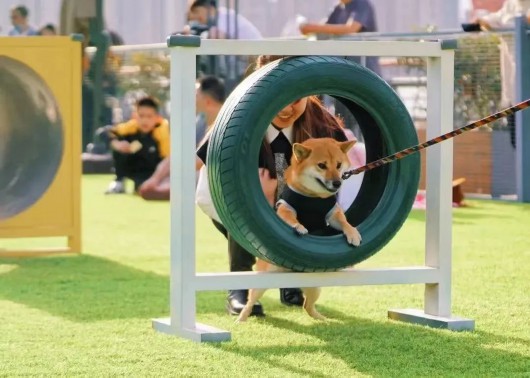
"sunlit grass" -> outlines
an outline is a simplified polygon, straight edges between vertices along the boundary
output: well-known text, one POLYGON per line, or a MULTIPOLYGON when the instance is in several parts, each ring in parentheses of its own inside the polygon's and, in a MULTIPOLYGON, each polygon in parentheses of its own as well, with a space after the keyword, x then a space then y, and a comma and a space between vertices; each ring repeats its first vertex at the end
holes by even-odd
MULTIPOLYGON (((486 201, 470 201, 471 207, 454 210, 453 245, 453 308, 455 315, 475 319, 476 332, 456 333, 389 321, 386 316, 389 308, 422 308, 423 289, 422 285, 337 288, 324 288, 317 308, 335 321, 327 323, 315 322, 297 308, 288 308, 279 303, 278 290, 269 290, 262 301, 267 315, 264 319, 251 318, 245 325, 236 325, 224 311, 225 292, 200 292, 197 302, 199 322, 232 331, 232 342, 203 345, 157 333, 151 329, 151 318, 169 316, 169 203, 147 203, 134 196, 106 196, 102 194, 110 177, 90 176, 83 178, 83 230, 84 252, 81 256, 0 260, 0 376, 230 376, 310 376, 314 377, 389 376, 513 376, 530 374, 530 295, 530 206, 486 201)), ((425 222, 423 211, 413 211, 403 228, 385 249, 360 265, 365 267, 422 264, 425 222)), ((226 240, 201 213, 197 212, 197 263, 199 271, 227 271, 226 240)), ((22 242, 0 240, 0 247, 14 246, 22 242)), ((24 240, 23 247, 37 245, 35 240, 24 240)))

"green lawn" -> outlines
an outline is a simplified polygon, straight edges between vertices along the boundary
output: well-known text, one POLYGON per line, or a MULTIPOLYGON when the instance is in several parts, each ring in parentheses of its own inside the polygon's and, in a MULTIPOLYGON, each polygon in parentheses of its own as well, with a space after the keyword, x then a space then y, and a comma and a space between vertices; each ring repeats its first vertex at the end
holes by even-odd
MULTIPOLYGON (((324 288, 318 307, 324 315, 336 319, 329 323, 314 322, 299 309, 280 306, 277 289, 269 290, 263 300, 267 316, 263 319, 252 318, 245 324, 236 326, 224 310, 225 292, 207 292, 198 294, 198 318, 201 322, 232 331, 232 342, 217 344, 199 344, 157 333, 151 329, 151 318, 168 316, 169 224, 169 207, 167 203, 147 203, 134 196, 106 196, 102 194, 110 176, 83 177, 83 222, 84 254, 80 256, 0 260, 0 377, 28 375, 55 376, 271 376, 341 376, 448 376, 530 376, 530 206, 488 201, 471 201, 472 207, 454 210, 453 307, 455 315, 476 319, 476 332, 456 333, 389 321, 385 316, 389 308, 422 308, 422 285, 339 288, 324 288)), ((385 249, 359 266, 400 266, 423 263, 424 212, 414 210, 403 228, 385 249)), ((224 271, 227 266, 226 241, 199 211, 197 221, 198 270, 203 271, 224 271)), ((0 246, 35 245, 33 241, 1 241, 0 246)), ((57 243, 63 240, 44 240, 41 245, 57 243)))

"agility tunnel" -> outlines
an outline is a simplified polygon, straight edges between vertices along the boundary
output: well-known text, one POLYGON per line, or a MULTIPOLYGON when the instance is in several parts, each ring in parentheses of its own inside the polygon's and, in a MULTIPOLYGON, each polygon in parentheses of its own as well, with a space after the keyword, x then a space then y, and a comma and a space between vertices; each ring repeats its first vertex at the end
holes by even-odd
POLYGON ((376 74, 362 66, 344 58, 318 56, 298 56, 273 62, 252 74, 239 85, 227 100, 219 116, 210 141, 207 163, 212 197, 219 216, 236 241, 255 256, 295 271, 333 271, 361 262, 374 254, 386 245, 398 231, 409 214, 417 191, 420 172, 420 156, 416 154, 382 167, 366 172, 359 193, 346 213, 349 222, 358 228, 363 238, 362 246, 354 247, 348 244, 342 234, 324 237, 309 235, 299 236, 276 215, 263 196, 257 172, 258 155, 265 131, 273 118, 285 105, 305 96, 327 94, 342 102, 358 121, 366 146, 366 161, 370 162, 418 143, 415 127, 407 109, 392 88, 376 74))
POLYGON ((81 43, 69 37, 28 37, 24 38, 0 38, 0 239, 38 237, 64 236, 68 238, 68 245, 55 248, 18 251, 5 249, 0 242, 0 256, 17 256, 49 253, 80 252, 80 190, 81 168, 80 164, 81 100, 81 43))

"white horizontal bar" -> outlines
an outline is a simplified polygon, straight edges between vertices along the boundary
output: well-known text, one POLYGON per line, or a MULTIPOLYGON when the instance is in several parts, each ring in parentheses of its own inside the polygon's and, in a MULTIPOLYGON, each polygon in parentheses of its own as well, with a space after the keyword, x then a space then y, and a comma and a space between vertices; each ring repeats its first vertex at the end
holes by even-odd
POLYGON ((319 55, 342 56, 407 56, 438 57, 442 55, 441 42, 435 41, 428 42, 408 41, 341 41, 331 40, 319 41, 297 40, 224 40, 202 39, 200 47, 196 48, 196 55, 319 55))
MULTIPOLYGON (((166 43, 156 43, 154 44, 148 44, 126 45, 110 46, 109 51, 118 53, 138 51, 148 51, 165 50, 168 48, 166 43)), ((96 47, 91 46, 84 49, 87 54, 93 54, 97 51, 96 47)))
POLYGON ((319 287, 365 285, 408 284, 433 284, 439 282, 439 269, 422 266, 417 267, 411 267, 376 269, 348 269, 336 272, 308 273, 284 272, 242 272, 220 273, 197 273, 189 288, 193 287, 197 291, 232 290, 237 289, 260 288, 303 287, 319 287))
MULTIPOLYGON (((441 43, 437 41, 362 41, 340 40, 329 40, 283 39, 251 40, 226 40, 202 39, 196 55, 259 55, 263 54, 286 55, 335 55, 344 56, 348 55, 367 56, 414 56, 435 57, 441 55, 441 43)), ((115 46, 108 47, 110 51, 118 53, 138 51, 154 51, 167 49, 167 44, 162 43, 146 44, 115 46)), ((84 50, 90 55, 96 52, 96 47, 88 47, 84 50)))

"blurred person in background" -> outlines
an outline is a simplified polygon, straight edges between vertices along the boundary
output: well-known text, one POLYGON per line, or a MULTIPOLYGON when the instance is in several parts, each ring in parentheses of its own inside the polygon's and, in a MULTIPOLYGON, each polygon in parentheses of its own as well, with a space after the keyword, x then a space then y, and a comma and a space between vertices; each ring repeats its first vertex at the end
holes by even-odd
MULTIPOLYGON (((526 17, 527 23, 530 23, 530 0, 505 0, 501 8, 495 12, 491 12, 480 16, 480 17, 473 19, 472 23, 479 25, 481 30, 487 31, 505 28, 515 28, 515 18, 521 16, 526 17)), ((508 38, 501 37, 499 46, 500 52, 501 79, 502 85, 501 106, 506 107, 510 106, 516 103, 516 90, 515 79, 516 71, 515 50, 514 41, 511 34, 508 38)), ((512 145, 515 149, 516 144, 515 133, 515 115, 513 114, 507 117, 507 121, 510 132, 512 145)))
MULTIPOLYGON (((302 34, 326 34, 338 36, 366 32, 377 32, 376 18, 374 8, 369 0, 340 0, 339 4, 335 6, 332 12, 328 17, 326 22, 322 24, 314 23, 301 23, 300 30, 302 34)), ((379 75, 381 74, 378 59, 378 57, 366 57, 366 66, 379 75)), ((352 57, 351 60, 360 61, 357 57, 352 57)))
MULTIPOLYGON (((232 9, 217 5, 218 1, 214 0, 195 0, 191 2, 188 11, 188 20, 189 24, 185 26, 183 34, 191 34, 200 35, 206 38, 215 39, 229 39, 252 40, 262 39, 262 35, 256 26, 241 14, 232 9)), ((249 58, 245 56, 231 56, 204 57, 200 58, 199 69, 204 74, 213 74, 217 76, 221 76, 225 81, 225 85, 230 89, 234 87, 239 82, 250 62, 249 58)))
POLYGON ((169 156, 170 146, 168 122, 160 116, 158 101, 151 97, 144 97, 137 102, 137 113, 135 117, 127 122, 119 124, 110 129, 111 142, 116 176, 115 180, 108 187, 106 194, 118 194, 125 193, 124 179, 129 177, 134 183, 134 191, 138 192, 141 185, 152 176, 161 161, 169 156))
POLYGON ((56 28, 53 24, 49 23, 48 23, 39 30, 38 34, 42 36, 56 36, 57 34, 56 28))
POLYGON ((465 19, 474 19, 491 12, 497 12, 502 6, 505 0, 462 0, 461 5, 466 9, 467 13, 465 19))
POLYGON ((262 35, 255 25, 242 15, 237 13, 232 9, 221 6, 217 6, 217 0, 194 0, 190 5, 188 12, 188 19, 189 25, 184 29, 189 32, 194 25, 206 25, 208 28, 208 38, 225 39, 240 39, 249 40, 262 39, 262 35))
POLYGON ((11 14, 10 16, 13 27, 13 29, 9 31, 8 36, 34 36, 38 35, 38 31, 34 28, 29 25, 28 21, 29 15, 29 11, 27 7, 23 5, 19 5, 11 9, 11 14))
POLYGON ((196 140, 198 146, 205 135, 205 134, 209 132, 213 126, 217 116, 222 107, 226 97, 226 90, 223 82, 221 79, 211 75, 207 75, 198 79, 196 85, 196 111, 204 116, 205 124, 206 126, 204 130, 198 129, 197 131, 196 140))
MULTIPOLYGON (((196 144, 199 145, 210 131, 214 124, 217 116, 222 107, 226 97, 226 92, 224 84, 222 80, 214 76, 205 76, 198 79, 196 85, 196 114, 204 114, 205 127, 201 128, 197 127, 196 134, 196 144)), ((139 189, 139 194, 146 200, 170 200, 170 160, 169 156, 162 160, 151 177, 142 184, 139 189)), ((201 160, 197 158, 195 168, 197 172, 204 168, 201 160)))

